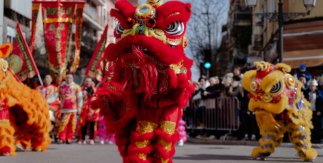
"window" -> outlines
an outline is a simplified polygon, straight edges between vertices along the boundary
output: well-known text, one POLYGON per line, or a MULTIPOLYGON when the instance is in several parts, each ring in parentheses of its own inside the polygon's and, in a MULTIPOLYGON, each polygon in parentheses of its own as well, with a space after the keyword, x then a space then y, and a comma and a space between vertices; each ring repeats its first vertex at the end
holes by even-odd
POLYGON ((13 43, 13 39, 14 39, 16 35, 16 31, 15 28, 11 27, 12 26, 7 26, 6 31, 7 29, 6 37, 6 41, 11 43, 12 45, 13 43))

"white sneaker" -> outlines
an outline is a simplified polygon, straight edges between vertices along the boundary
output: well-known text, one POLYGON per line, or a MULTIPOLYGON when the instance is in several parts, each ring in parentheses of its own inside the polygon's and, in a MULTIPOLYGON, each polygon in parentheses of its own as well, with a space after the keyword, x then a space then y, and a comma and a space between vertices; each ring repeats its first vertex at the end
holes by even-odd
POLYGON ((115 143, 111 141, 108 141, 109 146, 110 145, 113 145, 115 143))
POLYGON ((178 146, 182 146, 180 147, 184 146, 184 142, 182 139, 180 141, 179 139, 178 146))
POLYGON ((91 139, 90 142, 91 145, 94 145, 95 144, 93 139, 91 139))
POLYGON ((104 140, 100 140, 100 144, 104 145, 105 144, 104 140))
POLYGON ((87 144, 86 139, 85 141, 84 139, 83 144, 87 144))

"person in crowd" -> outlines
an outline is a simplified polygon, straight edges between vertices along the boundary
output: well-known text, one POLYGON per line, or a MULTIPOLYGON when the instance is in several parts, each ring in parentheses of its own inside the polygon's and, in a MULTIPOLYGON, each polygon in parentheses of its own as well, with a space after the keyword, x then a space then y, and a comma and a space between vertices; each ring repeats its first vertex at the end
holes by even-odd
POLYGON ((98 130, 98 134, 100 142, 100 144, 104 145, 106 140, 108 144, 115 144, 115 134, 113 133, 109 133, 106 128, 105 117, 101 115, 99 119, 98 130))
POLYGON ((194 109, 196 113, 197 117, 197 122, 198 120, 197 126, 199 129, 203 129, 204 127, 203 121, 202 118, 203 111, 205 108, 204 101, 203 103, 202 98, 206 88, 206 78, 202 77, 200 77, 196 86, 196 91, 195 91, 193 96, 194 104, 195 108, 194 109))
POLYGON ((178 143, 178 146, 184 146, 184 144, 187 140, 186 126, 186 122, 185 121, 181 119, 179 122, 179 126, 178 130, 180 139, 178 143))
POLYGON ((213 77, 212 76, 209 80, 210 85, 206 88, 202 96, 203 99, 207 99, 219 97, 220 95, 221 90, 221 86, 218 75, 213 77))
POLYGON ((301 82, 303 84, 301 90, 303 93, 306 93, 308 89, 307 85, 306 87, 307 81, 307 80, 304 74, 300 75, 298 78, 301 82))
POLYGON ((312 142, 315 143, 320 143, 320 136, 319 138, 320 129, 322 128, 321 124, 322 112, 323 108, 322 108, 321 100, 319 96, 319 92, 317 89, 318 84, 316 80, 314 79, 312 79, 309 83, 309 88, 304 94, 305 98, 311 103, 311 106, 310 107, 313 112, 312 119, 313 125, 314 127, 312 133, 312 142), (317 106, 317 105, 321 105, 321 106, 317 106))
POLYGON ((241 82, 243 76, 241 72, 241 68, 239 67, 235 67, 233 70, 233 80, 236 81, 241 82))
POLYGON ((223 77, 222 84, 223 85, 220 95, 222 97, 228 97, 229 95, 229 88, 231 87, 233 79, 233 73, 228 73, 223 77))
POLYGON ((61 115, 58 132, 59 134, 60 143, 64 143, 69 144, 72 142, 76 127, 76 114, 80 114, 83 103, 83 101, 82 92, 80 86, 74 82, 74 79, 72 74, 67 74, 66 77, 66 81, 62 83, 60 87, 59 88, 59 95, 61 102, 61 107, 60 109, 61 115))
MULTIPOLYGON (((85 136, 87 135, 87 131, 89 131, 88 133, 90 141, 89 143, 92 145, 94 144, 94 140, 96 135, 97 122, 99 121, 100 113, 100 109, 94 108, 92 108, 91 103, 91 101, 95 100, 94 89, 90 84, 89 85, 85 87, 85 91, 84 96, 86 96, 86 98, 85 98, 83 107, 79 120, 79 124, 81 128, 81 136, 78 143, 81 144, 86 144, 85 136)), ((89 79, 91 78, 86 78, 89 79)))
POLYGON ((308 90, 309 84, 309 82, 312 78, 312 76, 309 71, 306 70, 306 66, 305 64, 301 64, 297 73, 297 78, 300 79, 301 77, 305 77, 306 81, 304 84, 305 91, 307 88, 308 90))
POLYGON ((45 98, 46 99, 49 106, 50 114, 50 119, 52 123, 52 132, 51 132, 53 139, 54 137, 55 142, 57 142, 57 123, 56 121, 60 118, 60 114, 59 109, 60 103, 58 95, 58 88, 51 82, 53 81, 51 75, 47 74, 44 79, 44 85, 42 86, 38 86, 37 89, 45 98))

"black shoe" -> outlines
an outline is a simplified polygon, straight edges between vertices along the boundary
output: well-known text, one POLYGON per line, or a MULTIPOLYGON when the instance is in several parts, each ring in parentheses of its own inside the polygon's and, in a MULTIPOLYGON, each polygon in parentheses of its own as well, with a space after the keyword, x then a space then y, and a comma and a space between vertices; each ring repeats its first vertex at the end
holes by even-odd
POLYGON ((72 144, 67 140, 66 140, 66 144, 72 144))

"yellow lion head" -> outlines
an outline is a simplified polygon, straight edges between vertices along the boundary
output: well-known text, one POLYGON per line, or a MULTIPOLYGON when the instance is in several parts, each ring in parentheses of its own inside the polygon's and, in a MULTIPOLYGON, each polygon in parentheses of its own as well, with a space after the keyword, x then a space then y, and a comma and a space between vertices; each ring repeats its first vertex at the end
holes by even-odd
POLYGON ((250 93, 249 95, 250 97, 249 108, 251 111, 260 110, 265 110, 274 114, 278 114, 289 108, 289 107, 295 99, 297 94, 301 87, 301 83, 297 81, 292 75, 288 74, 291 70, 291 66, 281 63, 274 65, 270 63, 261 61, 263 62, 255 62, 256 70, 247 71, 244 75, 242 82, 243 87, 250 93))

